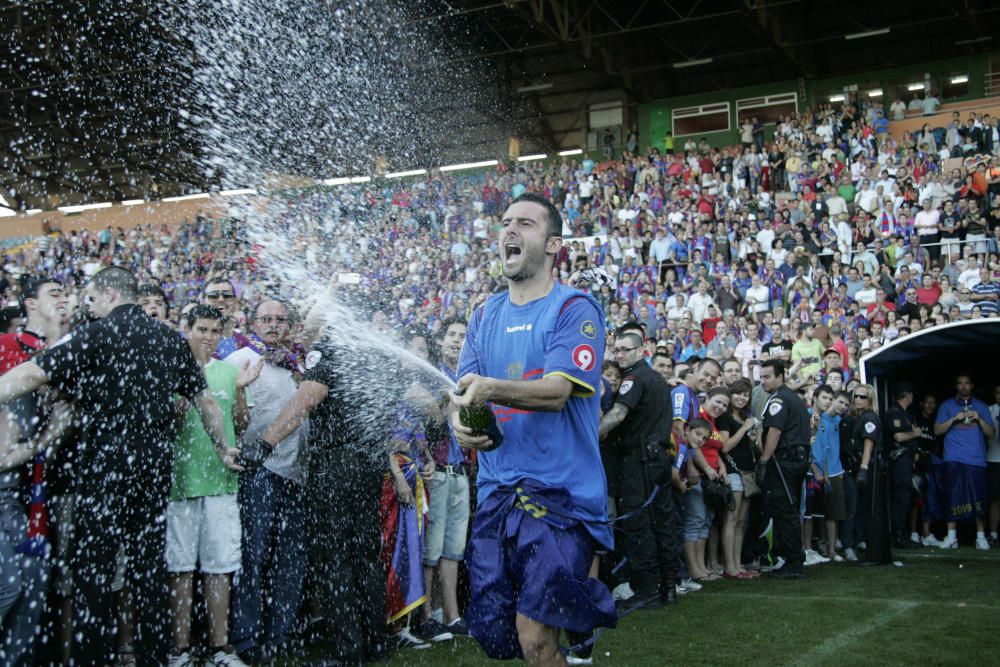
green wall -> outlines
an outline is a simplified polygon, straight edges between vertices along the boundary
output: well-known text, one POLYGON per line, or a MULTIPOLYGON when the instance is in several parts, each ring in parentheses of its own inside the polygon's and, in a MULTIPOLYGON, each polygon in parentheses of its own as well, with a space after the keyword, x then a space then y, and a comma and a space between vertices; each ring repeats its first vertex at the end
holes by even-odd
MULTIPOLYGON (((984 82, 989 69, 989 55, 980 54, 970 58, 957 58, 896 67, 828 78, 805 81, 805 99, 799 99, 799 110, 826 100, 829 95, 842 91, 844 87, 861 82, 879 82, 884 92, 883 99, 886 106, 892 101, 895 84, 906 81, 922 81, 924 72, 947 74, 966 73, 970 79, 968 96, 948 99, 947 102, 984 98, 984 82)), ((653 145, 662 149, 662 137, 671 127, 671 109, 723 102, 729 103, 730 131, 713 133, 705 135, 712 146, 726 146, 738 141, 739 129, 735 111, 735 100, 784 93, 799 92, 799 81, 793 79, 755 86, 742 87, 669 98, 638 106, 638 118, 643 147, 653 145)), ((773 128, 768 128, 768 135, 773 134, 773 128)))

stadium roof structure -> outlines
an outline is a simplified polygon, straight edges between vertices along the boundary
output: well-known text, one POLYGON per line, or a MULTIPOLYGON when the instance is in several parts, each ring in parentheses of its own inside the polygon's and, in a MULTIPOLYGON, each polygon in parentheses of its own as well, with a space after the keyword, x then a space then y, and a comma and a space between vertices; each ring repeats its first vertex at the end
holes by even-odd
MULTIPOLYGON (((999 5, 983 0, 946 0, 912 3, 818 0, 417 0, 406 4, 413 22, 437 29, 465 53, 456 58, 487 63, 497 81, 486 82, 511 101, 501 112, 532 149, 555 150, 578 140, 584 109, 605 91, 618 90, 628 106, 666 97, 795 78, 808 79, 987 51, 1000 41, 999 5)), ((0 188, 11 207, 21 209, 181 194, 211 188, 214 176, 198 168, 199 144, 178 117, 176 100, 184 98, 184 76, 177 76, 177 59, 188 47, 174 35, 166 34, 154 14, 167 3, 132 0, 17 0, 0 6, 0 138, 0 188)), ((478 157, 458 146, 454 161, 478 157)), ((482 120, 484 127, 496 121, 487 114, 482 120)))
POLYGON ((708 91, 794 79, 816 79, 987 51, 1000 44, 1000 5, 982 0, 944 0, 917 3, 871 2, 852 0, 637 0, 430 0, 423 5, 438 7, 422 19, 461 26, 460 34, 479 34, 477 57, 507 62, 512 95, 523 100, 522 113, 540 115, 539 148, 559 148, 565 136, 578 128, 564 127, 557 117, 579 113, 594 100, 594 91, 621 89, 631 104, 708 91))
POLYGON ((997 351, 1000 340, 1000 319, 990 318, 954 322, 924 330, 896 339, 860 359, 861 381, 875 385, 884 407, 889 404, 891 387, 896 381, 908 381, 914 386, 918 395, 929 393, 937 395, 947 394, 952 391, 956 373, 970 372, 980 391, 989 391, 1000 376, 1000 356, 997 351))

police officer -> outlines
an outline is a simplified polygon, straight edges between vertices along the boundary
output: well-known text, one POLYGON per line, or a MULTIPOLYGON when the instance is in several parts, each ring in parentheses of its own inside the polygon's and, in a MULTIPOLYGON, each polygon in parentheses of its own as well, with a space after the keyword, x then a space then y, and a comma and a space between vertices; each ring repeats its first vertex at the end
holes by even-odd
POLYGON ((385 575, 380 562, 380 498, 384 456, 377 432, 361 418, 365 408, 386 401, 374 395, 375 388, 383 389, 388 385, 372 378, 373 364, 362 364, 357 354, 321 339, 306 356, 304 378, 297 391, 257 444, 266 453, 287 437, 309 416, 309 470, 306 494, 306 520, 311 544, 309 581, 323 609, 326 657, 319 664, 356 664, 381 659, 387 652, 385 628, 385 575))
POLYGON ((74 477, 76 550, 70 562, 74 585, 72 663, 82 665, 113 663, 113 625, 111 589, 119 546, 124 546, 129 569, 128 580, 135 597, 136 653, 138 664, 161 664, 167 657, 168 586, 165 558, 165 515, 169 489, 173 441, 176 434, 173 395, 178 394, 193 401, 224 465, 235 470, 236 449, 228 448, 220 409, 206 388, 205 378, 187 343, 174 331, 146 315, 136 303, 138 287, 135 277, 122 267, 108 267, 96 273, 86 287, 86 305, 91 321, 0 378, 0 403, 47 385, 73 399, 82 433, 74 477))
POLYGON ((677 494, 670 482, 671 460, 667 448, 670 438, 671 424, 666 407, 669 403, 669 389, 664 379, 645 362, 642 337, 630 332, 615 339, 614 354, 623 370, 623 379, 611 410, 603 416, 599 425, 599 438, 609 440, 609 450, 618 460, 619 514, 624 517, 625 551, 631 567, 631 584, 636 593, 635 604, 653 608, 677 602, 676 588, 679 566, 676 537, 680 516, 677 494), (650 505, 642 507, 658 484, 660 488, 650 505))
POLYGON ((919 446, 923 438, 923 431, 911 421, 909 410, 914 398, 912 385, 906 381, 895 384, 893 395, 896 402, 884 413, 883 426, 889 459, 889 474, 891 493, 891 524, 892 546, 896 548, 919 548, 921 544, 910 539, 907 532, 909 515, 912 499, 914 460, 919 451, 919 446))
POLYGON ((888 500, 888 476, 882 442, 882 430, 881 421, 874 409, 875 391, 871 385, 857 385, 852 392, 852 398, 857 415, 852 436, 854 448, 862 451, 861 461, 856 479, 858 487, 860 504, 859 513, 864 515, 865 552, 865 564, 873 565, 886 564, 891 561, 889 505, 888 500))
POLYGON ((804 556, 800 515, 801 492, 809 463, 808 447, 811 436, 810 420, 807 407, 798 394, 785 386, 785 363, 778 359, 767 359, 761 365, 760 376, 762 389, 771 394, 763 409, 764 448, 756 472, 758 483, 764 491, 772 512, 776 545, 786 564, 771 573, 771 577, 797 579, 804 576, 804 556))

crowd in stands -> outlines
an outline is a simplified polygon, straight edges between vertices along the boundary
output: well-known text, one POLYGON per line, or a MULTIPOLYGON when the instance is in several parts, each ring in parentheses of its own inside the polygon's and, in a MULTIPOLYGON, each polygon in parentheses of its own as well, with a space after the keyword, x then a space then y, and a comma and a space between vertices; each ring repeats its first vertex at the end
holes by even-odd
MULTIPOLYGON (((452 328, 504 285, 497 237, 506 205, 526 192, 550 199, 562 214, 564 243, 553 269, 565 284, 589 270, 610 333, 631 322, 640 324, 648 358, 670 366, 664 377, 681 379, 683 367, 708 358, 719 362, 727 389, 708 396, 706 420, 722 419, 737 442, 754 428, 747 409, 762 360, 774 357, 794 362, 794 377, 804 395, 829 397, 822 409, 857 382, 860 357, 903 336, 946 323, 997 316, 1000 292, 1000 143, 995 120, 975 114, 896 140, 889 134, 884 109, 867 101, 863 107, 825 105, 780 119, 769 138, 750 121, 738 144, 715 149, 704 139, 667 140, 642 151, 637 129, 628 133, 631 150, 606 157, 505 164, 488 173, 465 176, 434 173, 420 178, 272 193, 267 231, 284 234, 295 255, 280 257, 323 285, 356 273, 360 284, 340 286, 362 318, 454 371, 463 332, 452 328)), ((29 277, 46 276, 64 287, 69 312, 84 304, 85 284, 106 267, 123 267, 138 277, 140 303, 148 313, 200 340, 211 340, 212 307, 224 317, 215 356, 268 361, 260 378, 244 366, 232 377, 234 397, 260 381, 288 401, 311 342, 305 310, 316 297, 271 268, 253 220, 200 216, 183 224, 92 232, 58 229, 5 256, 3 332, 15 332, 21 324, 29 277)), ((423 552, 427 594, 442 588, 444 611, 428 603, 411 631, 397 627, 413 609, 403 604, 391 618, 400 646, 418 648, 466 633, 455 598, 456 569, 464 550, 467 510, 423 552)), ((444 484, 469 507, 470 488, 451 489, 452 475, 468 475, 474 459, 436 448, 432 436, 401 428, 394 437, 398 447, 386 465, 386 502, 414 506, 429 486, 431 524, 435 523, 434 489, 444 484)), ((304 582, 293 576, 286 608, 262 612, 259 586, 249 593, 237 586, 233 602, 244 610, 237 651, 248 661, 262 660, 291 636, 304 582), (283 614, 278 630, 260 620, 261 613, 283 614)), ((702 515, 690 538, 701 550, 685 553, 688 574, 707 582, 724 575, 747 577, 734 535, 741 535, 746 507, 720 518, 726 545, 705 547, 713 519, 702 515)), ((275 405, 236 403, 236 411, 257 435, 276 417, 275 405)), ((293 460, 271 467, 275 485, 304 483, 293 460)), ((245 536, 270 534, 243 524, 243 559, 251 553, 245 536)), ((212 626, 212 648, 224 648, 225 631, 212 626)), ((839 559, 835 537, 821 547, 829 558, 839 559)), ((216 484, 231 496, 237 487, 227 478, 216 484)), ((253 552, 258 574, 268 556, 253 552)), ((607 376, 614 391, 615 365, 609 362, 607 376)), ((857 545, 853 533, 842 544, 857 545)))

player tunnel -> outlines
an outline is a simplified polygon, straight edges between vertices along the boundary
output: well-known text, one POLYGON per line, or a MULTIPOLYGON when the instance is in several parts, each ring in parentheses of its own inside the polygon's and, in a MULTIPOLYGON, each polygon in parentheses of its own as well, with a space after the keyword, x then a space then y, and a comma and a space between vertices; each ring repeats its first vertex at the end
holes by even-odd
POLYGON ((992 387, 1000 381, 1000 319, 981 319, 951 323, 921 331, 896 340, 863 357, 860 362, 862 381, 873 385, 876 389, 880 406, 883 410, 891 404, 891 392, 894 382, 909 381, 914 387, 917 399, 928 393, 934 394, 940 401, 953 395, 955 376, 960 373, 970 373, 975 387, 974 394, 989 405, 993 403, 992 387))

